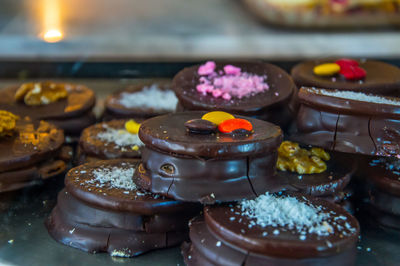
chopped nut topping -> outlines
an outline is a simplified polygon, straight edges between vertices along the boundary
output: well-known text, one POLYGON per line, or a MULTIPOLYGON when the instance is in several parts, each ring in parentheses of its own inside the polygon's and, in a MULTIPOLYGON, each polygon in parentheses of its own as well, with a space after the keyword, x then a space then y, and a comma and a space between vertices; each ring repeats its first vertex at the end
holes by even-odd
POLYGON ((16 127, 16 121, 20 118, 10 112, 4 110, 0 110, 0 137, 12 135, 16 127))
POLYGON ((325 161, 328 161, 330 159, 330 155, 324 150, 320 148, 313 148, 310 150, 300 148, 299 144, 292 142, 288 141, 284 141, 281 145, 278 150, 278 157, 277 166, 278 170, 285 171, 289 171, 296 172, 299 174, 308 174, 319 173, 324 172, 327 168, 325 161))
POLYGON ((33 106, 42 105, 46 105, 50 103, 55 102, 68 96, 68 93, 66 89, 64 84, 60 83, 46 82, 42 82, 38 83, 26 83, 21 85, 17 91, 14 98, 18 101, 23 101, 27 105, 33 106))

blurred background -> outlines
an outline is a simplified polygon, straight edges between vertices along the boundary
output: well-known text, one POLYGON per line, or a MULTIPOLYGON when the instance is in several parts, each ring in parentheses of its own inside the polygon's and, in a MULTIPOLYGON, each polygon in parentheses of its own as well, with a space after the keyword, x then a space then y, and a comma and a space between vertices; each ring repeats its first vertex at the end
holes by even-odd
POLYGON ((183 62, 204 60, 208 58, 219 59, 238 59, 249 58, 280 61, 319 57, 338 56, 371 57, 383 59, 398 59, 400 55, 399 12, 398 8, 400 0, 317 0, 282 1, 274 0, 88 0, 1 0, 0 13, 0 61, 60 62, 183 62))

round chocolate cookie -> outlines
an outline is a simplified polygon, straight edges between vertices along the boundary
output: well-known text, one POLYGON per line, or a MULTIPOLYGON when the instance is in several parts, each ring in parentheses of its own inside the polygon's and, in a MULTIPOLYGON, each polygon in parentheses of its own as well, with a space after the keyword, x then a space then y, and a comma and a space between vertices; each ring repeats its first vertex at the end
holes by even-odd
POLYGON ((248 134, 222 133, 217 131, 213 132, 197 132, 192 132, 184 125, 191 120, 200 120, 206 112, 184 112, 155 117, 147 120, 140 125, 139 136, 145 145, 142 152, 142 162, 135 175, 138 184, 147 190, 180 200, 189 201, 199 201, 205 203, 212 203, 216 201, 230 201, 250 197, 254 197, 268 190, 279 190, 275 176, 275 167, 277 156, 277 148, 282 140, 282 132, 279 127, 267 122, 251 118, 241 118, 232 120, 251 124, 253 129, 248 134))
POLYGON ((348 153, 357 153, 366 155, 387 156, 397 156, 400 152, 400 98, 370 95, 360 92, 345 91, 310 88, 300 88, 298 96, 300 105, 296 120, 290 132, 290 139, 302 143, 320 147, 331 150, 348 153))
POLYGON ((355 60, 366 73, 365 77, 361 79, 349 80, 341 75, 335 75, 323 76, 314 74, 313 69, 317 66, 326 63, 334 63, 336 59, 322 59, 303 62, 293 67, 291 74, 298 87, 313 87, 329 89, 334 89, 356 91, 367 93, 371 93, 379 95, 396 96, 400 95, 400 70, 398 67, 382 62, 370 60, 355 60))
POLYGON ((349 201, 349 197, 352 197, 352 192, 348 187, 349 184, 358 166, 356 160, 342 159, 341 154, 331 153, 331 157, 330 160, 326 161, 327 169, 320 173, 304 174, 300 174, 296 172, 278 170, 277 175, 280 179, 280 181, 284 183, 288 190, 320 198, 340 205, 344 208, 352 213, 353 211, 352 205, 349 201))
POLYGON ((81 164, 87 162, 91 162, 104 159, 129 158, 136 158, 140 157, 141 151, 143 144, 140 140, 137 134, 130 133, 125 128, 125 123, 129 120, 111 120, 113 121, 104 122, 93 125, 83 130, 80 138, 78 151, 77 153, 78 163, 81 164))
POLYGON ((359 226, 357 220, 342 208, 334 204, 321 200, 299 195, 279 195, 267 193, 251 201, 245 200, 236 204, 230 204, 207 206, 204 210, 204 218, 200 217, 196 218, 189 223, 191 243, 182 245, 182 251, 186 265, 354 265, 356 256, 356 245, 359 234, 359 226))
POLYGON ((216 84, 233 84, 232 90, 236 90, 240 96, 234 96, 226 98, 222 95, 217 97, 213 95, 221 94, 199 92, 197 88, 200 83, 207 76, 199 75, 199 69, 203 66, 197 65, 183 69, 174 77, 172 86, 179 100, 180 110, 204 110, 209 111, 220 110, 235 114, 253 117, 271 122, 285 128, 292 118, 292 114, 289 108, 288 104, 296 88, 292 78, 285 71, 278 67, 271 64, 258 62, 220 62, 216 64, 214 72, 210 77, 214 78, 215 75, 221 75, 222 79, 218 82, 214 81, 213 86, 216 84), (226 65, 240 68, 240 73, 245 73, 246 77, 241 77, 236 83, 232 81, 223 81, 226 76, 231 77, 232 75, 223 74, 230 71, 225 70, 226 65), (265 85, 269 87, 257 92, 241 96, 240 91, 244 91, 249 87, 259 87, 265 85), (260 84, 254 84, 260 80, 260 77, 265 81, 260 84), (256 81, 251 79, 251 75, 257 75, 256 81))
POLYGON ((151 250, 177 245, 187 238, 187 223, 189 219, 199 213, 200 209, 197 205, 175 201, 147 192, 139 190, 132 180, 138 161, 130 159, 100 161, 79 166, 70 170, 66 176, 65 183, 65 189, 59 193, 57 204, 46 222, 46 226, 51 236, 60 243, 93 253, 100 252, 108 252, 112 256, 132 257, 151 250))
MULTIPOLYGON (((27 117, 24 118, 19 118, 15 123, 15 127, 12 133, 0 137, 0 192, 11 191, 39 183, 41 180, 56 176, 66 170, 67 167, 65 158, 60 158, 60 155, 64 141, 64 132, 48 122, 42 121, 31 120, 27 117)), ((2 124, 2 131, 5 126, 2 124)), ((0 120, 4 119, 0 116, 0 120)))
POLYGON ((18 86, 13 86, 0 90, 0 109, 9 111, 21 116, 28 116, 35 120, 45 120, 55 124, 65 131, 65 135, 77 136, 86 127, 94 123, 96 119, 92 111, 95 104, 95 96, 93 91, 85 86, 81 85, 65 83, 45 82, 29 83, 18 86), (50 93, 46 90, 50 88, 58 88, 59 85, 66 93, 65 97, 57 99, 53 102, 48 100, 59 91, 50 93), (25 99, 27 94, 39 97, 33 99, 37 102, 31 100, 28 104, 25 99), (26 88, 25 95, 21 94, 21 88, 23 85, 26 88), (18 96, 23 98, 17 100, 18 96))
POLYGON ((400 159, 379 158, 376 157, 371 159, 365 170, 365 175, 367 179, 369 203, 371 206, 369 210, 373 216, 380 224, 397 229, 400 229, 400 159))
POLYGON ((175 111, 178 101, 173 91, 169 89, 168 84, 152 84, 147 86, 141 85, 133 85, 123 90, 115 92, 107 97, 105 101, 105 108, 104 119, 108 120, 120 118, 133 118, 136 120, 141 121, 151 117, 157 116, 175 111))

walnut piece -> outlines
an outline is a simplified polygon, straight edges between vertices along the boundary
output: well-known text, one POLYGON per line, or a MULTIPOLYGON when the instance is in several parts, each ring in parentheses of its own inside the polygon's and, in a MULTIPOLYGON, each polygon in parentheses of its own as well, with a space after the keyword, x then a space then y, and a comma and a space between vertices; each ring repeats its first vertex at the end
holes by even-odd
POLYGON ((46 82, 41 82, 39 83, 26 83, 21 85, 15 94, 15 99, 18 101, 24 101, 25 104, 30 106, 45 105, 59 100, 67 97, 68 93, 66 89, 64 84, 60 83, 46 82))
POLYGON ((278 170, 285 171, 297 172, 299 174, 307 174, 320 173, 324 172, 327 168, 325 161, 328 161, 330 159, 330 155, 324 150, 320 148, 312 148, 310 151, 306 149, 300 148, 299 144, 292 142, 288 141, 284 141, 281 145, 278 150, 278 157, 277 166, 278 170))
POLYGON ((20 117, 13 114, 10 112, 4 110, 0 110, 0 137, 12 135, 16 127, 16 122, 19 118, 20 117))

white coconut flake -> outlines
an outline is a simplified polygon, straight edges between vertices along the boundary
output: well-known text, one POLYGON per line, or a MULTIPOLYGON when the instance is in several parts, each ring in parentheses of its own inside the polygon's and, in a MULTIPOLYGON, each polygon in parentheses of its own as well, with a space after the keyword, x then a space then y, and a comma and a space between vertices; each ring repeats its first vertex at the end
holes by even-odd
MULTIPOLYGON (((244 200, 239 203, 243 216, 250 218, 249 227, 256 225, 263 227, 286 228, 293 230, 302 235, 309 234, 315 234, 319 236, 327 236, 334 233, 334 227, 327 222, 333 218, 331 213, 324 212, 322 206, 315 206, 307 202, 299 201, 297 198, 289 196, 277 196, 273 194, 266 193, 253 200, 244 200)), ((337 219, 345 220, 346 216, 337 216, 337 219)), ((353 232, 355 228, 347 228, 348 232, 353 232)), ((272 232, 275 234, 278 230, 276 229, 272 232)))
POLYGON ((139 138, 137 134, 133 134, 124 129, 117 129, 109 127, 107 124, 104 124, 103 127, 106 130, 97 134, 96 138, 102 141, 108 142, 111 143, 115 143, 116 145, 121 147, 126 146, 132 146, 136 145, 139 146, 143 146, 143 144, 139 138))
POLYGON ((135 190, 137 185, 133 182, 132 178, 136 169, 133 166, 128 168, 112 167, 113 168, 106 167, 94 169, 92 172, 94 178, 85 182, 94 186, 94 184, 98 187, 105 187, 107 186, 113 188, 124 189, 125 191, 130 190, 135 190))
POLYGON ((136 92, 125 92, 121 93, 118 102, 122 105, 127 108, 150 108, 156 110, 170 111, 171 112, 175 111, 177 106, 178 100, 175 94, 172 90, 161 90, 155 83, 149 87, 145 87, 141 90, 136 92))
POLYGON ((307 88, 310 92, 322 95, 351 100, 357 101, 374 103, 390 105, 400 106, 400 98, 398 98, 392 97, 392 98, 373 95, 367 94, 360 92, 349 91, 331 90, 312 88, 307 88))

